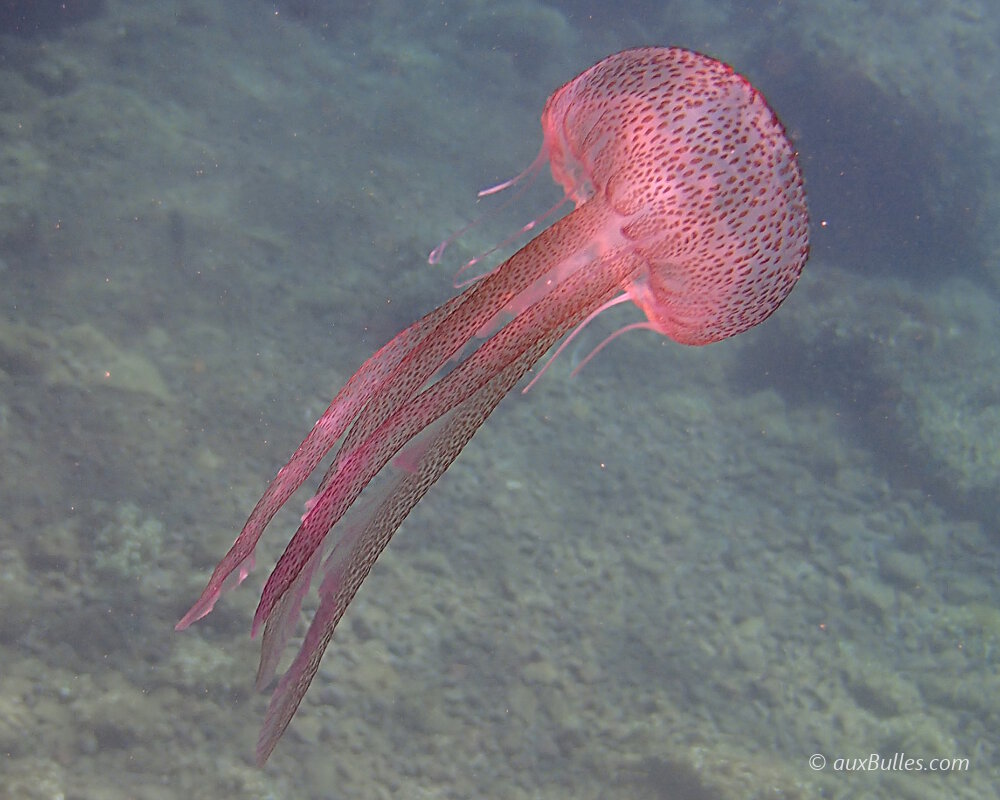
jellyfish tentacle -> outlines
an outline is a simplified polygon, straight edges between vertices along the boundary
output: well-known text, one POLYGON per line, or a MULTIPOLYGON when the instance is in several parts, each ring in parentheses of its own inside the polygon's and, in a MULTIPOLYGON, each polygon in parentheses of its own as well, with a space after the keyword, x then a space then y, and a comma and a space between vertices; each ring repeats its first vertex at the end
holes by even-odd
POLYGON ((232 584, 240 584, 249 571, 244 565, 252 566, 253 552, 264 530, 276 513, 305 481, 367 403, 391 377, 395 368, 461 301, 461 295, 453 298, 398 334, 365 362, 339 392, 288 461, 278 472, 254 507, 237 539, 216 567, 199 599, 175 626, 175 630, 182 630, 211 612, 220 595, 232 584), (236 581, 230 580, 230 575, 239 568, 240 574, 236 581))
POLYGON ((641 260, 619 254, 616 258, 593 262, 559 285, 487 341, 451 372, 394 411, 364 440, 350 450, 342 449, 337 458, 337 471, 304 519, 265 584, 253 623, 253 631, 257 631, 308 560, 368 483, 409 440, 441 416, 465 401, 489 381, 490 377, 528 352, 541 348, 525 369, 529 368, 555 341, 620 290, 621 281, 641 267, 641 260))
POLYGON ((495 405, 523 373, 525 369, 511 368, 494 378, 495 389, 491 392, 482 389, 483 396, 492 395, 493 405, 474 403, 471 399, 451 413, 438 436, 424 454, 416 471, 403 473, 397 485, 352 545, 327 574, 320 588, 320 602, 298 653, 272 694, 257 744, 256 759, 259 766, 266 761, 293 717, 319 667, 323 655, 341 618, 380 554, 412 508, 451 463, 495 405))
MULTIPOLYGON (((428 256, 428 263, 435 265, 439 263, 446 249, 465 234, 491 219, 518 200, 533 184, 548 160, 548 154, 543 147, 533 161, 519 174, 501 183, 479 191, 476 197, 481 198, 499 193, 524 181, 524 185, 496 208, 478 217, 450 235, 436 246, 428 256)), ((471 260, 460 270, 459 274, 465 271, 469 266, 485 257, 489 253, 482 253, 471 260)))
MULTIPOLYGON (((572 341, 582 332, 584 328, 600 314, 612 307, 630 301, 629 295, 624 293, 611 299, 593 311, 560 343, 558 347, 532 379, 522 390, 522 394, 526 394, 544 374, 552 364, 572 341)), ((582 365, 573 370, 574 376, 582 365)), ((597 348, 603 347, 607 340, 597 348)), ((584 363, 592 357, 588 356, 584 363)), ((591 355, 597 353, 595 349, 591 355)))
POLYGON ((308 592, 314 575, 320 563, 322 552, 318 550, 313 556, 274 609, 265 627, 261 642, 261 652, 255 685, 258 690, 265 688, 275 675, 281 654, 297 623, 303 600, 308 592))
MULTIPOLYGON (((317 671, 324 652, 332 638, 334 630, 377 559, 412 508, 446 470, 503 397, 543 354, 568 330, 621 289, 619 274, 633 266, 629 259, 618 259, 618 269, 606 267, 602 276, 580 275, 558 288, 501 331, 447 377, 424 392, 414 402, 436 392, 459 398, 449 409, 430 443, 424 448, 414 470, 402 473, 384 499, 376 506, 360 535, 351 535, 344 553, 339 542, 324 568, 325 575, 320 590, 320 604, 299 651, 272 695, 257 747, 257 762, 263 764, 289 723, 317 671), (482 378, 471 393, 466 390, 470 383, 467 375, 452 376, 458 371, 474 372, 482 378), (497 357, 508 362, 496 372, 497 357), (557 325, 547 325, 555 319, 563 321, 557 325)), ((403 419, 413 419, 407 406, 396 412, 403 419)), ((435 398, 435 408, 448 405, 435 398)))

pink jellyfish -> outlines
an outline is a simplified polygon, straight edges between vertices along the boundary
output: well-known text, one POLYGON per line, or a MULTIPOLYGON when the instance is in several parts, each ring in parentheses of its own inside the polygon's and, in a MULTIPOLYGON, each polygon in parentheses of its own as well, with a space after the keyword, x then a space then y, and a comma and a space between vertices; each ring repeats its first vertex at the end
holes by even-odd
POLYGON ((410 511, 449 466, 497 404, 558 340, 608 305, 631 299, 645 314, 644 326, 685 344, 702 345, 739 334, 769 317, 794 287, 808 255, 808 213, 795 152, 774 112, 748 81, 717 60, 679 48, 638 48, 611 55, 555 91, 542 113, 543 147, 530 173, 548 161, 554 178, 575 204, 574 210, 541 232, 513 256, 399 334, 364 363, 341 390, 256 505, 238 538, 214 571, 202 595, 176 626, 181 630, 210 612, 224 589, 243 580, 252 565, 254 549, 267 524, 339 440, 344 437, 297 529, 266 583, 252 624, 252 636, 264 627, 258 686, 269 683, 315 572, 320 570, 319 604, 297 656, 275 688, 257 746, 257 763, 265 763, 303 698, 338 623, 374 563, 410 511), (359 504, 361 511, 343 519, 368 483, 382 472, 389 482, 359 504), (343 532, 324 561, 322 544, 337 523, 343 532))

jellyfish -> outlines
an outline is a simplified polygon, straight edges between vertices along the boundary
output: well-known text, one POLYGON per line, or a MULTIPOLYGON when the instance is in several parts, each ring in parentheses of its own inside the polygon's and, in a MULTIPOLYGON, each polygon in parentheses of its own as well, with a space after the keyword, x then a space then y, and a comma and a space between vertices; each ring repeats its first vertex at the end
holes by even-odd
POLYGON ((685 49, 645 47, 612 54, 553 92, 542 113, 543 143, 539 156, 526 173, 535 175, 546 162, 574 209, 541 231, 512 256, 394 337, 356 371, 265 491, 233 545, 215 569, 202 595, 176 626, 182 630, 211 611, 224 589, 243 581, 253 564, 254 549, 267 524, 340 441, 297 529, 264 585, 250 633, 263 632, 258 687, 270 684, 311 582, 319 575, 318 606, 297 655, 274 689, 256 751, 258 764, 267 760, 307 691, 337 625, 381 552, 418 501, 447 469, 497 405, 557 342, 610 306, 631 300, 646 317, 631 327, 649 328, 682 344, 703 345, 736 335, 769 318, 796 284, 808 256, 808 211, 795 149, 763 96, 744 78, 719 61, 685 49), (387 478, 373 499, 357 501, 370 482, 379 475, 387 478), (357 502, 362 511, 344 517, 357 502))

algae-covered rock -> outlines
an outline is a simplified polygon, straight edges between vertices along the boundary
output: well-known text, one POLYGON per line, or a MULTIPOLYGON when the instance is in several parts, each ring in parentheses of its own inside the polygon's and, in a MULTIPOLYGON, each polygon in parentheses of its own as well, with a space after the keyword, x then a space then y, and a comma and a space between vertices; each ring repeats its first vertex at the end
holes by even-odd
POLYGON ((470 9, 463 27, 471 39, 484 47, 504 51, 512 57, 519 72, 537 75, 552 58, 552 53, 562 53, 573 41, 573 31, 562 13, 543 4, 521 0, 503 3, 488 3, 470 9))
POLYGON ((875 664, 852 664, 847 677, 848 688, 860 707, 881 718, 886 718, 922 710, 923 705, 918 688, 906 679, 875 664))
POLYGON ((158 705, 144 692, 136 688, 117 675, 112 675, 108 686, 102 687, 100 691, 86 695, 73 703, 73 708, 81 728, 94 734, 99 748, 131 748, 155 741, 163 741, 171 735, 171 726, 167 709, 158 705))
POLYGON ((93 556, 93 565, 96 571, 103 576, 120 581, 139 581, 159 559, 163 545, 164 527, 159 520, 144 516, 140 508, 132 503, 122 503, 115 509, 108 524, 98 532, 94 539, 93 556))
POLYGON ((955 739, 949 734, 948 729, 952 722, 939 714, 932 716, 921 711, 900 718, 891 726, 888 739, 885 744, 897 751, 918 754, 931 754, 945 756, 958 755, 961 751, 955 739))
POLYGON ((968 646, 973 647, 978 644, 985 650, 992 651, 1000 646, 1000 610, 989 603, 981 602, 972 602, 959 606, 949 608, 946 616, 951 627, 965 639, 969 639, 968 646))
POLYGON ((806 798, 825 796, 819 783, 825 775, 800 768, 795 764, 752 751, 725 736, 707 737, 695 744, 678 741, 667 749, 663 745, 662 722, 654 718, 644 722, 610 726, 601 736, 604 746, 592 756, 596 768, 615 782, 621 791, 615 796, 645 798, 661 797, 728 800, 755 800, 759 798, 806 798))
POLYGON ((64 329, 57 335, 58 359, 46 370, 46 378, 49 383, 91 387, 102 386, 130 392, 147 394, 165 402, 171 399, 165 382, 156 367, 140 354, 117 346, 102 333, 87 322, 64 329))
MULTIPOLYGON (((12 547, 0 547, 0 626, 0 641, 14 639, 23 634, 31 618, 37 614, 37 602, 39 591, 37 579, 31 575, 18 550, 12 547)), ((2 521, 0 521, 0 541, 10 541, 10 537, 2 521)), ((0 744, 0 753, 4 749, 0 744)), ((4 671, 0 668, 0 675, 4 671)))
POLYGON ((56 341, 51 335, 30 325, 5 322, 0 319, 0 373, 14 377, 39 375, 44 373, 47 365, 55 359, 56 341))
POLYGON ((24 139, 8 140, 3 135, 5 126, 0 119, 0 243, 15 245, 32 238, 42 189, 49 167, 42 155, 32 143, 24 139))
POLYGON ((175 638, 164 675, 172 684, 186 690, 192 688, 202 691, 228 691, 238 688, 249 690, 251 677, 247 671, 247 664, 252 662, 256 655, 253 644, 248 639, 240 639, 235 645, 222 649, 218 643, 204 640, 194 635, 175 638))
POLYGON ((850 606, 862 609, 883 622, 889 619, 896 604, 896 595, 893 588, 866 575, 856 574, 849 570, 845 569, 840 572, 846 580, 845 595, 845 600, 850 606))
POLYGON ((997 490, 1000 473, 1000 404, 986 404, 982 402, 981 387, 977 387, 969 380, 926 391, 914 400, 916 415, 920 435, 929 446, 943 474, 943 478, 961 492, 992 491, 997 490))
POLYGON ((13 376, 36 376, 49 386, 91 389, 101 387, 148 395, 164 402, 170 401, 170 394, 165 382, 156 367, 141 354, 118 346, 100 331, 88 323, 71 326, 53 334, 26 324, 0 321, 0 372, 13 376))
POLYGON ((77 563, 82 556, 78 533, 78 520, 71 518, 57 520, 47 525, 29 540, 27 556, 29 562, 33 567, 56 570, 65 569, 77 563))
POLYGON ((0 780, 0 800, 64 800, 73 782, 67 778, 62 767, 50 759, 31 757, 32 758, 14 759, 4 758, 2 776, 0 780))
POLYGON ((356 649, 359 667, 344 671, 344 679, 356 687, 357 691, 365 695, 378 695, 387 699, 395 696, 401 683, 400 676, 392 665, 390 652, 384 643, 373 639, 359 645, 356 649))
POLYGON ((914 458, 920 458, 942 494, 948 494, 975 516, 986 518, 995 513, 1000 492, 1000 406, 996 386, 996 366, 1000 351, 995 333, 996 302, 990 295, 963 281, 956 281, 935 294, 930 312, 933 324, 926 332, 925 352, 914 352, 915 359, 898 352, 893 356, 907 369, 902 376, 902 395, 898 415, 903 441, 909 443, 914 458))
POLYGON ((895 549, 886 549, 880 553, 878 558, 879 572, 881 577, 898 588, 911 591, 920 587, 926 580, 928 572, 928 566, 924 558, 918 555, 895 549))
POLYGON ((29 681, 17 676, 4 676, 0 681, 0 753, 4 753, 4 761, 11 758, 26 755, 31 752, 30 742, 24 738, 24 732, 33 728, 33 716, 25 698, 31 698, 31 686, 29 681))

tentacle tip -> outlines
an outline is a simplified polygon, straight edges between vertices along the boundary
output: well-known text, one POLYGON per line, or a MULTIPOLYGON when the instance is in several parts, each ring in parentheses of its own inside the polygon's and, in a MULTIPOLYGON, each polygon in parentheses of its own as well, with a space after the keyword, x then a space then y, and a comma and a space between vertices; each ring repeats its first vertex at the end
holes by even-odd
POLYGON ((213 609, 221 593, 219 590, 211 591, 206 590, 202 595, 183 617, 178 621, 174 627, 174 631, 182 631, 186 629, 195 622, 207 616, 213 609))
POLYGON ((266 763, 274 749, 276 742, 260 742, 257 746, 255 754, 255 763, 258 768, 262 768, 265 767, 266 763))
POLYGON ((446 239, 432 250, 428 257, 428 263, 432 265, 436 265, 440 263, 443 254, 449 242, 446 239))
POLYGON ((255 750, 255 763, 260 769, 264 766, 276 747, 290 720, 279 716, 270 709, 260 732, 255 750))
POLYGON ((269 669, 267 673, 264 672, 264 666, 262 663, 259 667, 254 686, 256 691, 261 692, 266 691, 271 681, 274 677, 274 668, 269 669))
POLYGON ((254 616, 251 627, 251 634, 250 632, 251 639, 255 639, 263 626, 267 620, 267 616, 262 611, 263 606, 260 606, 254 616))

